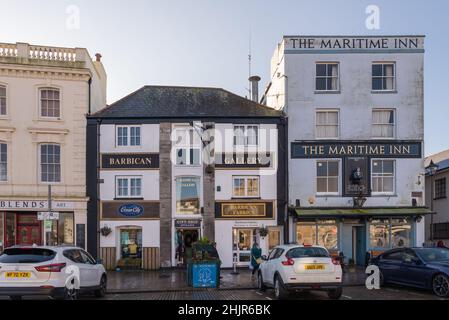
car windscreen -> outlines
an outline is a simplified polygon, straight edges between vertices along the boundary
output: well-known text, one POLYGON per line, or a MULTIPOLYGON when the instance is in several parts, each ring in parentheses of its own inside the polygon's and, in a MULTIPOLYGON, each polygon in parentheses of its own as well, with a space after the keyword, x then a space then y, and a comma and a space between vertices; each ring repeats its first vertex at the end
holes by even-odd
POLYGON ((55 258, 56 253, 50 249, 34 248, 11 248, 9 249, 5 249, 2 255, 0 255, 0 263, 39 263, 49 261, 55 258))
POLYGON ((449 251, 448 249, 440 248, 427 248, 423 249, 417 249, 415 250, 420 257, 427 263, 436 262, 449 261, 449 251))
POLYGON ((289 250, 286 255, 289 258, 303 258, 312 257, 314 258, 329 257, 328 253, 325 249, 317 247, 297 247, 299 248, 294 248, 289 250))

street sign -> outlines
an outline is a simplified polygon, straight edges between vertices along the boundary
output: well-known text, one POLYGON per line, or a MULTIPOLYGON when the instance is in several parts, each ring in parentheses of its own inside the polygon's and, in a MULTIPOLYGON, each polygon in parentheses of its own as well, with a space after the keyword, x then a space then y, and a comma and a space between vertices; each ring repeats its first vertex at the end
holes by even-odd
POLYGON ((59 212, 38 212, 38 220, 59 220, 59 212))
POLYGON ((52 224, 53 224, 51 220, 45 220, 44 223, 45 232, 51 232, 52 230, 52 224))

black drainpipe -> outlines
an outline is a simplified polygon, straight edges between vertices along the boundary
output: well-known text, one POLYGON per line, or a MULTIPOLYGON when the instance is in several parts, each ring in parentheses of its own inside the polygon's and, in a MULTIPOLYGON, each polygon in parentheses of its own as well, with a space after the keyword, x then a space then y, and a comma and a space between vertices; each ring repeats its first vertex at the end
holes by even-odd
POLYGON ((92 78, 90 77, 88 81, 88 113, 90 116, 91 112, 91 90, 92 78))

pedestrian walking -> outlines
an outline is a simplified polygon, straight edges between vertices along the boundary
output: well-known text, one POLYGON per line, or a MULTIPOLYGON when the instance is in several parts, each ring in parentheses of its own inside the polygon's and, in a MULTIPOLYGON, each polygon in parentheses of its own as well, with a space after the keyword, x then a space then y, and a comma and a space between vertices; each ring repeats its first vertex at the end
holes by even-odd
POLYGON ((251 250, 251 262, 252 272, 251 279, 254 279, 254 276, 259 269, 259 267, 262 262, 261 255, 262 255, 262 251, 257 242, 254 242, 254 243, 251 250))

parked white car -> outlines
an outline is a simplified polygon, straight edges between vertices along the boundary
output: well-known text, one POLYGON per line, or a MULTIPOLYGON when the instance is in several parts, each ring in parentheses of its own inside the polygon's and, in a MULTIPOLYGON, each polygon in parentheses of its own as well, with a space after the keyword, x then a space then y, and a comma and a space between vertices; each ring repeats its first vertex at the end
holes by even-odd
POLYGON ((274 248, 270 253, 268 257, 264 257, 258 272, 258 281, 259 289, 263 291, 268 287, 274 288, 275 295, 277 299, 285 299, 290 292, 318 290, 327 291, 330 299, 339 299, 342 294, 342 269, 339 261, 332 258, 326 248, 318 246, 290 245, 282 245, 274 248))
POLYGON ((89 253, 77 247, 65 246, 16 246, 4 250, 0 257, 0 296, 5 295, 13 299, 20 299, 24 296, 44 295, 57 299, 77 299, 80 292, 93 292, 97 297, 102 297, 106 294, 107 282, 106 272, 102 264, 96 262, 89 253))

